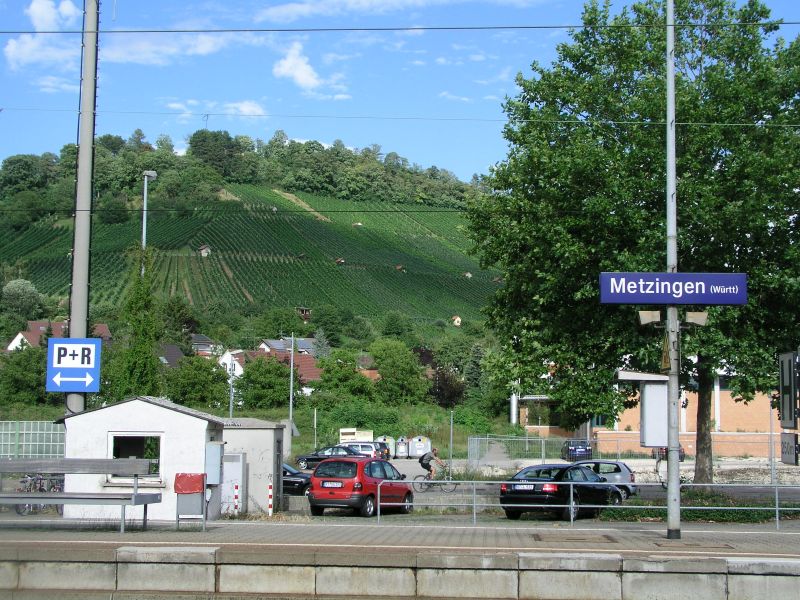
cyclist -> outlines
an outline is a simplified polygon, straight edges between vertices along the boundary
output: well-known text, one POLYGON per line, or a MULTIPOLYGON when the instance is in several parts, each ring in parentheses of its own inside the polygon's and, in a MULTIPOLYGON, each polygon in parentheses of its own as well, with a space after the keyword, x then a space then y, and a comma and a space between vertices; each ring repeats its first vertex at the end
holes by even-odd
POLYGON ((432 463, 435 463, 445 469, 445 464, 438 456, 438 448, 431 448, 433 449, 419 458, 420 465, 428 472, 427 478, 433 480, 436 476, 436 469, 432 463))

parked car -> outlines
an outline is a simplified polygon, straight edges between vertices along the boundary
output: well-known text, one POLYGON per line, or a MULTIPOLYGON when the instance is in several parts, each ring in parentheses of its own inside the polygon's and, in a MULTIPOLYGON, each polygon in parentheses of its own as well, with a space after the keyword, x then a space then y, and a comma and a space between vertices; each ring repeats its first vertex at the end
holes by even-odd
MULTIPOLYGON (((658 448, 651 448, 651 457, 655 459, 667 460, 668 449, 665 447, 658 448)), ((684 462, 685 458, 685 451, 681 444, 679 446, 679 462, 684 462)))
MULTIPOLYGON (((366 441, 353 441, 349 442, 343 442, 337 445, 351 448, 360 454, 374 458, 382 458, 387 459, 388 451, 385 456, 382 448, 378 442, 366 441)), ((387 452, 388 450, 388 446, 386 446, 387 452)))
POLYGON ((357 451, 349 447, 343 446, 327 446, 319 449, 311 453, 297 457, 296 462, 299 468, 305 470, 314 468, 322 461, 329 458, 351 456, 364 456, 357 451))
POLYGON ((311 488, 308 495, 311 514, 315 516, 321 516, 326 508, 350 508, 365 517, 370 517, 375 514, 379 496, 381 508, 397 508, 404 513, 410 513, 413 508, 413 496, 411 484, 405 481, 405 475, 398 472, 393 465, 382 459, 376 459, 352 457, 343 457, 323 461, 317 467, 311 477, 311 488), (377 492, 380 483, 380 494, 377 492))
POLYGON ((589 510, 599 513, 600 508, 584 509, 580 505, 619 505, 622 501, 622 493, 616 486, 607 484, 604 477, 599 476, 586 466, 579 465, 545 464, 525 468, 512 477, 511 481, 500 483, 500 503, 508 519, 519 519, 523 512, 552 512, 558 514, 565 520, 576 519, 580 513, 589 510), (570 487, 572 487, 572 504, 570 507, 570 487), (566 483, 571 482, 572 486, 566 483))
POLYGON ((635 474, 625 462, 595 459, 575 462, 578 465, 583 465, 589 468, 598 475, 605 478, 609 482, 615 484, 622 494, 623 501, 629 497, 638 493, 638 489, 635 483, 635 474))
POLYGON ((573 462, 578 460, 591 459, 593 455, 591 443, 584 439, 571 439, 564 442, 561 448, 561 456, 562 460, 573 462))
POLYGON ((310 474, 304 473, 285 463, 282 463, 282 490, 284 494, 295 495, 306 495, 310 487, 310 474))

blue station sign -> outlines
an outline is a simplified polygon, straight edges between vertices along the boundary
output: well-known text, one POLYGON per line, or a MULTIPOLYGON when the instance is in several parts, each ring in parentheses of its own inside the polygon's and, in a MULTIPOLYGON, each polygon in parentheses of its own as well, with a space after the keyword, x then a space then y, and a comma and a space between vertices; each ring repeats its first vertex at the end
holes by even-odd
POLYGON ((747 303, 747 275, 738 273, 667 273, 605 272, 600 274, 600 302, 606 304, 706 305, 743 305, 747 303))
POLYGON ((49 338, 46 377, 46 392, 99 392, 100 384, 100 364, 101 340, 97 338, 49 338))

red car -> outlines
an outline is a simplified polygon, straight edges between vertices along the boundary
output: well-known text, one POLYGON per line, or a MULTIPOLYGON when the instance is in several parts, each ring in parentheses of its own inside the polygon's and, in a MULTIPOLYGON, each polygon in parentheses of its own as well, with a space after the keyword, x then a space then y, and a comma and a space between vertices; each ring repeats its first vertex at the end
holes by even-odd
POLYGON ((399 508, 401 512, 408 514, 413 508, 413 495, 410 483, 404 481, 405 475, 400 473, 388 462, 382 459, 347 457, 340 457, 322 461, 316 468, 311 478, 311 487, 308 494, 311 515, 321 516, 326 508, 350 508, 365 517, 370 517, 375 514, 379 495, 378 489, 380 484, 380 508, 399 508))

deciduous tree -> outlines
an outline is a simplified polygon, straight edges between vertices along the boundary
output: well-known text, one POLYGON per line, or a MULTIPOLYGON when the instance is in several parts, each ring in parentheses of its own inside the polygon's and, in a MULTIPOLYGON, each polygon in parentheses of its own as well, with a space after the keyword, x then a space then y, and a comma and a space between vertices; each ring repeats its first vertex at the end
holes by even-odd
MULTIPOLYGON (((609 2, 588 2, 581 27, 571 32, 571 40, 558 46, 558 57, 549 68, 534 62, 531 75, 516 78, 520 93, 506 102, 508 155, 490 175, 493 196, 470 210, 471 233, 484 265, 500 268, 505 284, 489 306, 490 321, 505 342, 507 376, 524 380, 530 389, 540 382, 572 427, 596 414, 615 419, 627 397, 614 387, 614 371, 621 367, 656 371, 660 355, 660 336, 635 327, 636 306, 599 305, 598 274, 604 271, 665 271, 665 14, 662 0, 642 0, 612 16, 609 2)), ((758 391, 769 391, 777 383, 777 352, 797 347, 800 336, 794 324, 800 316, 800 288, 796 273, 800 235, 798 228, 800 143, 796 128, 800 114, 800 42, 767 39, 778 29, 759 0, 750 0, 738 8, 732 0, 676 0, 677 189, 679 270, 689 272, 743 272, 749 275, 749 303, 741 307, 711 307, 708 327, 684 333, 683 357, 683 384, 699 383, 696 482, 711 482, 710 398, 714 376, 718 369, 732 375, 735 394, 746 402, 758 391)))

